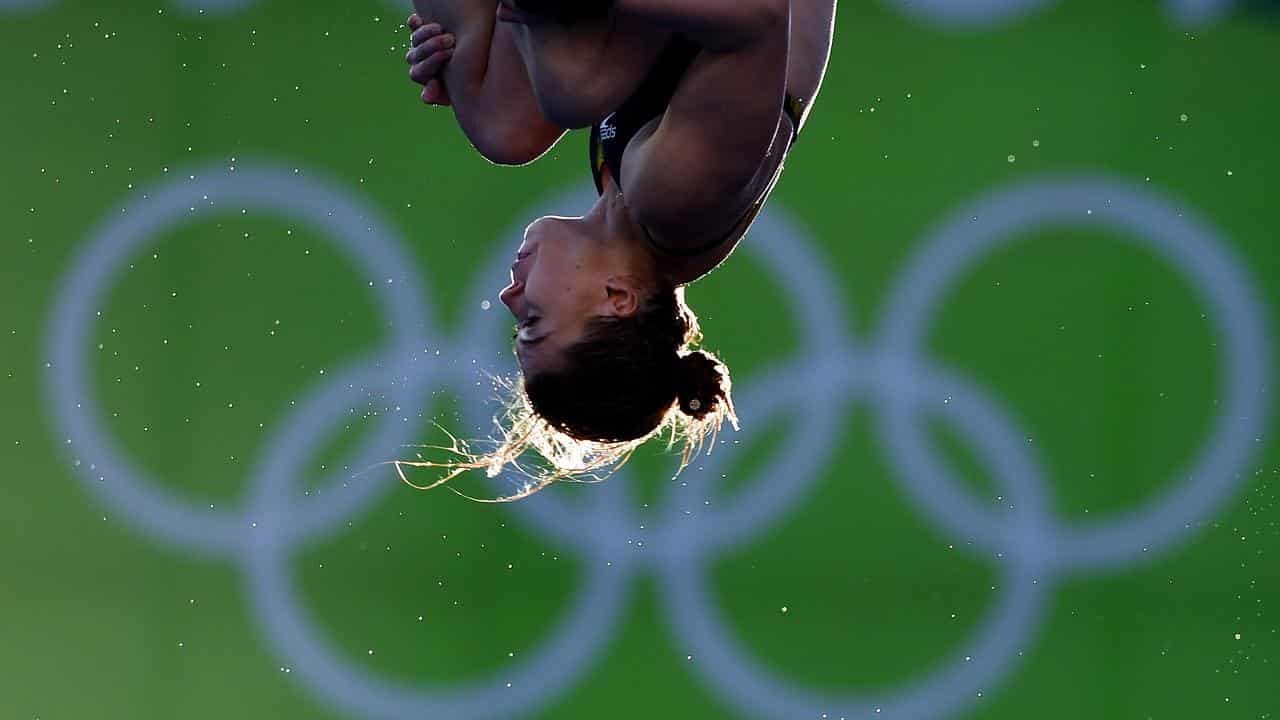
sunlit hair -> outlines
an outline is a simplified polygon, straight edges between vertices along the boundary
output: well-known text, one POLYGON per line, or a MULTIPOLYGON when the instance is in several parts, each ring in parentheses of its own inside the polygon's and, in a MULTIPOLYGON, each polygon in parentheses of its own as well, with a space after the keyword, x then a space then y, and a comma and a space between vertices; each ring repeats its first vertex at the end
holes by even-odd
POLYGON ((638 447, 655 436, 666 434, 669 450, 681 445, 679 473, 705 445, 709 454, 726 419, 735 429, 739 428, 731 397, 731 381, 727 367, 710 353, 695 349, 702 339, 697 319, 685 302, 683 288, 667 288, 648 297, 635 315, 623 318, 599 317, 591 321, 580 340, 567 349, 557 369, 501 384, 509 398, 501 415, 494 420, 499 434, 487 444, 493 448, 485 453, 450 435, 451 445, 441 448, 458 459, 446 462, 394 461, 402 481, 425 491, 445 484, 466 471, 480 469, 493 478, 509 467, 527 480, 514 494, 495 501, 502 502, 525 498, 558 481, 593 482, 604 480, 623 465, 638 447), (427 485, 413 484, 405 475, 404 468, 441 468, 448 473, 427 485))

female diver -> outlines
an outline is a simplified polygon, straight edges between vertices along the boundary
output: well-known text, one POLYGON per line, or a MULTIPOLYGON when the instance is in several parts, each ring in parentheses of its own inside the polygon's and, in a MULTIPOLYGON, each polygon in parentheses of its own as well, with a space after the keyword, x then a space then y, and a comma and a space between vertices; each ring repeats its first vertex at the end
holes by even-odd
MULTIPOLYGON (((712 271, 735 249, 768 197, 822 84, 832 37, 836 0, 415 0, 408 64, 427 104, 451 105, 461 128, 479 152, 494 163, 516 165, 531 162, 555 144, 568 128, 590 127, 590 166, 600 198, 583 217, 542 217, 529 225, 501 299, 518 321, 514 348, 524 378, 503 426, 504 436, 495 451, 480 455, 453 446, 467 458, 435 486, 470 468, 485 468, 494 476, 532 446, 548 463, 516 497, 523 497, 554 481, 582 476, 623 462, 634 448, 666 427, 685 440, 683 463, 727 420, 736 426, 727 368, 711 354, 692 348, 701 340, 696 317, 684 300, 684 287, 712 271)), ((438 466, 432 463, 397 462, 399 466, 438 466)))

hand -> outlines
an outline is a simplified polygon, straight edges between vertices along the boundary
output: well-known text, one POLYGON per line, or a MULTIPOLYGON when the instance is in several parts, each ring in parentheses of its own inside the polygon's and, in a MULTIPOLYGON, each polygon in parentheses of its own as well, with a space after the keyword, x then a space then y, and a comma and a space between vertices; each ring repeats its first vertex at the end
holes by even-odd
POLYGON ((455 39, 453 34, 444 32, 442 27, 437 23, 428 23, 415 13, 408 18, 407 25, 412 31, 411 42, 412 46, 406 56, 407 63, 411 66, 409 76, 411 80, 424 86, 422 97, 423 103, 446 106, 451 104, 447 90, 440 76, 442 69, 452 56, 455 39))

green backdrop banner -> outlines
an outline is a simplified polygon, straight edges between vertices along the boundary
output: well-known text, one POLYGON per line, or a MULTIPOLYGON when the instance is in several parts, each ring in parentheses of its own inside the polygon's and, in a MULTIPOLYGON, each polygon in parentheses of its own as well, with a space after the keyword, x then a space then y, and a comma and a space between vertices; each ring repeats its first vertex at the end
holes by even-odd
MULTIPOLYGON (((564 484, 509 508, 409 489, 381 461, 415 456, 417 444, 487 434, 496 405, 488 374, 510 372, 509 319, 495 298, 524 224, 538 213, 578 211, 592 200, 584 136, 575 133, 530 168, 495 168, 474 155, 445 110, 422 107, 404 67, 406 9, 390 2, 0 0, 1 105, 0 464, 0 718, 1108 718, 1270 718, 1280 711, 1280 511, 1276 506, 1280 445, 1273 430, 1278 244, 1280 18, 1273 3, 1220 0, 943 0, 842 3, 827 85, 769 209, 730 264, 689 290, 711 346, 732 368, 743 427, 673 480, 674 458, 652 447, 605 484, 564 484)), ((466 477, 458 490, 493 497, 513 481, 466 477)))

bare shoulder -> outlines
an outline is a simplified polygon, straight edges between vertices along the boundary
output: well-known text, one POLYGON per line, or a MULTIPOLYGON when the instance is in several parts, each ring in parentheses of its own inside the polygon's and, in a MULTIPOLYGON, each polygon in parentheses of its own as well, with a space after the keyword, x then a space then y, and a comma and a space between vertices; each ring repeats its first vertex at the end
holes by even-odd
POLYGON ((751 43, 725 50, 702 49, 687 69, 664 113, 629 142, 624 157, 621 182, 634 215, 666 246, 676 248, 696 246, 728 231, 752 200, 752 185, 761 165, 770 155, 779 151, 776 140, 786 88, 788 33, 784 23, 758 35, 751 43))
MULTIPOLYGON (((699 247, 731 234, 743 216, 772 183, 788 149, 793 128, 782 107, 787 94, 802 101, 802 124, 820 90, 830 51, 836 1, 790 3, 790 21, 779 22, 750 43, 727 50, 704 49, 687 71, 664 115, 630 142, 623 165, 622 187, 627 188, 636 217, 663 246, 676 250, 699 247)), ((717 248, 693 262, 697 265, 719 262, 732 248, 717 248)))

